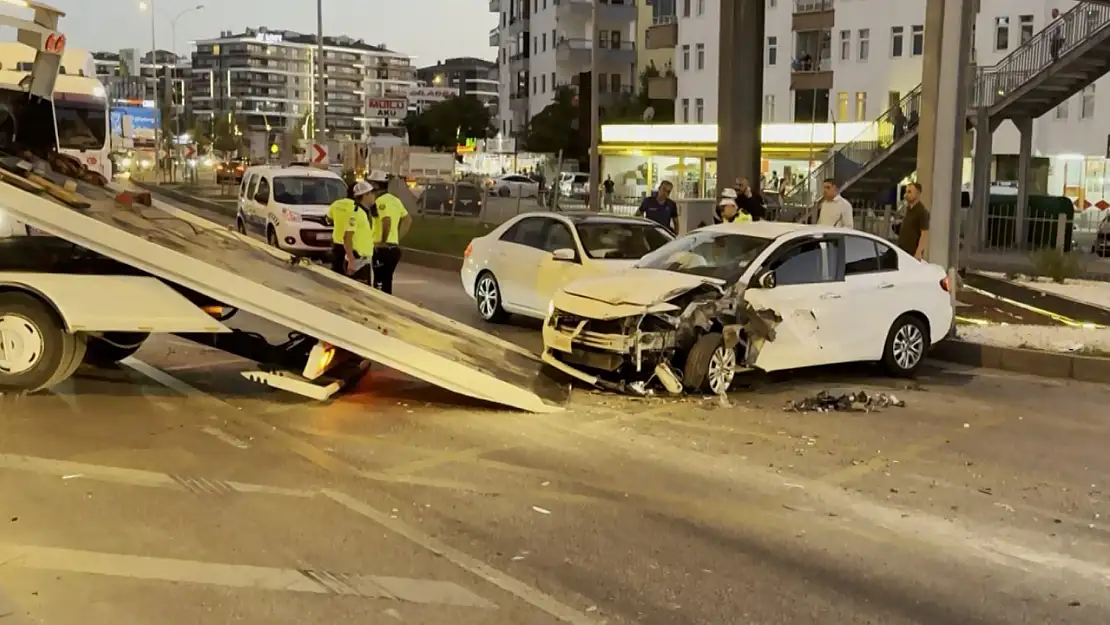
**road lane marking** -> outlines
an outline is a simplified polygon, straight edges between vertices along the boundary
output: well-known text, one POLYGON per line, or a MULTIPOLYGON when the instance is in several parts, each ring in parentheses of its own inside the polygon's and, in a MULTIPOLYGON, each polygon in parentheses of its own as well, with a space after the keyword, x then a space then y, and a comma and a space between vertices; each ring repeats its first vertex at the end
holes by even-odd
POLYGON ((67 480, 83 479, 130 486, 165 489, 186 492, 198 492, 191 484, 215 484, 211 492, 230 489, 237 493, 250 494, 260 494, 304 498, 316 497, 316 491, 193 477, 189 477, 139 469, 126 468, 12 454, 0 454, 0 468, 55 477, 67 480))
POLYGON ((452 582, 367 575, 351 575, 305 569, 293 569, 151 557, 7 543, 0 543, 0 566, 16 568, 108 576, 129 579, 207 585, 246 589, 353 596, 420 604, 493 609, 495 605, 472 592, 452 582))
POLYGON ((513 595, 559 620, 574 625, 600 625, 599 621, 594 620, 585 613, 561 602, 555 598, 516 579, 471 556, 451 547, 427 534, 346 494, 325 488, 322 493, 337 503, 401 536, 474 575, 513 595))
POLYGON ((201 429, 204 433, 208 434, 229 445, 238 449, 245 450, 250 448, 250 444, 234 436, 219 428, 210 426, 206 426, 201 429))

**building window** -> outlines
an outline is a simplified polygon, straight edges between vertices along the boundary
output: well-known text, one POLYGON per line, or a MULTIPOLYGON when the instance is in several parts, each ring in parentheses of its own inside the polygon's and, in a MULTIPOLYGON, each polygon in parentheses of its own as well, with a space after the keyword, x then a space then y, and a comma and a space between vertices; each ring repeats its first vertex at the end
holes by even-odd
POLYGON ((856 92, 856 121, 867 121, 867 92, 856 92))
POLYGON ((923 25, 915 25, 911 27, 911 56, 919 56, 923 55, 924 41, 924 29, 923 25))
POLYGON ((690 70, 690 47, 688 44, 682 46, 682 68, 685 72, 690 70))
POLYGON ((849 94, 846 92, 839 92, 837 102, 837 121, 844 122, 848 121, 849 94))
POLYGON ((700 16, 705 13, 705 0, 697 0, 697 15, 700 16))
POLYGON ((858 43, 859 47, 857 56, 859 61, 865 62, 869 59, 870 29, 859 29, 858 34, 858 43))
POLYGON ((904 27, 900 26, 895 26, 891 28, 891 56, 896 58, 903 56, 904 48, 903 44, 904 34, 904 27))
POLYGON ((1023 45, 1031 39, 1034 33, 1034 15, 1021 15, 1019 18, 1019 33, 1020 45, 1023 45))
POLYGON ((768 8, 775 8, 777 5, 777 0, 767 0, 767 4, 768 8))
POLYGON ((1068 119, 1068 101, 1066 100, 1056 107, 1055 112, 1055 119, 1060 120, 1064 120, 1068 119))
POLYGON ((704 122, 704 98, 696 98, 696 122, 700 124, 704 122))
POLYGON ((777 36, 769 36, 767 39, 767 51, 766 58, 768 66, 775 66, 777 63, 777 36))
POLYGON ((546 73, 545 75, 541 75, 541 92, 546 94, 547 90, 547 78, 546 73))
POLYGON ((542 50, 545 51, 547 50, 547 33, 543 33, 542 36, 542 50))
POLYGON ((609 84, 608 81, 608 75, 604 73, 599 73, 598 78, 598 88, 600 93, 605 93, 608 89, 609 84))
POLYGON ((1095 83, 1083 89, 1081 96, 1081 102, 1080 119, 1089 119, 1094 116, 1095 108, 1095 83))
POLYGON ((537 87, 538 83, 538 81, 537 77, 533 76, 532 79, 532 91, 534 95, 538 93, 537 87))
POLYGON ((682 98, 682 115, 683 123, 689 123, 690 119, 690 102, 688 98, 682 98))
POLYGON ((851 30, 841 30, 839 35, 840 41, 840 50, 839 54, 840 60, 845 61, 850 60, 851 54, 851 30))
POLYGON ((775 95, 764 95, 763 114, 763 121, 767 123, 774 123, 775 117, 775 95))
POLYGON ((697 70, 704 70, 705 64, 705 45, 700 43, 696 45, 696 64, 697 70))
POLYGON ((533 36, 533 44, 532 49, 537 52, 540 50, 539 45, 539 39, 538 35, 534 35, 536 36, 533 36))
POLYGON ((692 0, 683 0, 683 12, 682 16, 685 18, 689 18, 691 15, 691 6, 692 0))
POLYGON ((1000 51, 1006 51, 1009 47, 1009 17, 999 17, 995 19, 995 50, 1000 51))
POLYGON ((550 82, 553 92, 556 88, 557 82, 556 78, 556 74, 555 72, 551 72, 550 77, 550 82))
POLYGON ((611 86, 611 91, 614 93, 621 93, 622 89, 622 76, 619 74, 613 74, 610 76, 611 86))

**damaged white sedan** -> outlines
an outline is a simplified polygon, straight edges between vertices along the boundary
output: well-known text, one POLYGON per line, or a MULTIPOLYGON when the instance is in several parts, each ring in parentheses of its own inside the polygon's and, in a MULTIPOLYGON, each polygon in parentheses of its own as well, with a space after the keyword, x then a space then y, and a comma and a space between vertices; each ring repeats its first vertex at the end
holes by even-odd
POLYGON ((670 392, 727 392, 738 373, 754 369, 766 372, 851 362, 880 361, 895 375, 911 376, 922 363, 930 347, 947 336, 955 315, 944 268, 917 260, 879 237, 853 230, 761 221, 752 223, 718 225, 697 230, 662 247, 621 273, 571 283, 556 293, 543 328, 545 362, 576 378, 606 389, 643 394, 656 382, 670 392))

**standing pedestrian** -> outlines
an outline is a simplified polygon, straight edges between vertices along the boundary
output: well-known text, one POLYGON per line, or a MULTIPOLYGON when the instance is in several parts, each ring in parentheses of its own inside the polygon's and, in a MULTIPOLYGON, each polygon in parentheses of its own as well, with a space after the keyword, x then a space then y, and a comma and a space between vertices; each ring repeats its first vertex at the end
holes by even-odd
POLYGON ((898 246, 903 250, 919 260, 923 259, 928 243, 930 220, 930 213, 921 201, 922 185, 917 182, 911 182, 905 190, 906 212, 898 231, 898 246))
POLYGON ((603 184, 604 198, 604 205, 607 210, 612 211, 614 202, 615 183, 608 174, 603 184))
POLYGON ((394 274, 402 256, 400 241, 407 233, 411 225, 411 217, 401 200, 387 190, 388 178, 381 172, 372 172, 370 181, 375 187, 375 204, 380 223, 380 236, 374 239, 374 272, 375 286, 386 293, 392 294, 394 274))
POLYGON ((343 246, 343 272, 354 280, 373 286, 374 226, 377 219, 373 187, 367 181, 357 181, 352 191, 355 207, 348 215, 346 225, 342 232, 343 246))
POLYGON ((854 228, 853 208, 851 204, 840 195, 837 183, 833 178, 825 179, 822 185, 823 199, 819 208, 818 225, 850 228, 854 228))
POLYGON ((1060 13, 1058 8, 1053 8, 1051 12, 1053 23, 1049 28, 1051 28, 1051 35, 1050 44, 1053 61, 1059 60, 1059 56, 1066 40, 1065 24, 1061 18, 1060 13))
POLYGON ((635 215, 647 217, 674 233, 678 233, 678 211, 677 204, 670 197, 674 185, 669 181, 663 181, 659 186, 657 192, 644 198, 635 215))
POLYGON ((758 190, 753 189, 747 178, 739 178, 736 184, 736 202, 740 210, 751 216, 751 221, 758 221, 765 220, 767 212, 766 205, 762 195, 758 190))
POLYGON ((337 273, 346 275, 345 262, 344 237, 349 220, 353 212, 357 209, 354 191, 358 182, 349 185, 347 197, 332 202, 329 206, 326 217, 332 228, 331 269, 337 273))

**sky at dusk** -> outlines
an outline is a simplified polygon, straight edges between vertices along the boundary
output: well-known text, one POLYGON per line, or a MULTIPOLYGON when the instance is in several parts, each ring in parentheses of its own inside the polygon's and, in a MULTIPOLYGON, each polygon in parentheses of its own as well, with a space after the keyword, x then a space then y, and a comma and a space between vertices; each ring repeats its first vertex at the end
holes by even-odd
MULTIPOLYGON (((478 0, 323 0, 325 34, 350 36, 415 56, 417 66, 431 65, 447 57, 472 56, 493 60, 496 52, 489 45, 489 30, 497 24, 497 16, 488 11, 488 1, 478 0)), ((316 2, 312 0, 200 0, 206 8, 180 16, 176 28, 177 53, 187 53, 191 41, 218 35, 221 30, 241 31, 247 27, 265 26, 273 29, 314 33, 316 29, 316 2)), ((69 46, 97 51, 115 51, 130 47, 149 50, 151 46, 151 24, 149 14, 139 10, 139 0, 44 0, 68 14, 61 22, 61 29, 67 36, 69 46)), ((156 38, 159 49, 170 49, 173 38, 172 17, 198 4, 198 0, 153 0, 156 14, 156 38)))

